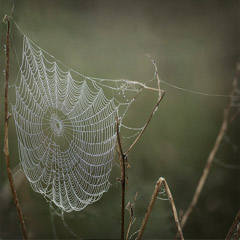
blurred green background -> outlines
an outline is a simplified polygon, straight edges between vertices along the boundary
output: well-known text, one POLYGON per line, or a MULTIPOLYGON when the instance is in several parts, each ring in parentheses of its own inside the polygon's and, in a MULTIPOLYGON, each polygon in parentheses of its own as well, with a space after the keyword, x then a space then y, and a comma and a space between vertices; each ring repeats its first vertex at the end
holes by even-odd
MULTIPOLYGON (((162 79, 177 86, 207 93, 229 94, 239 54, 239 1, 235 0, 144 0, 125 1, 95 0, 41 1, 31 0, 0 0, 0 20, 6 14, 10 14, 14 2, 15 4, 13 15, 14 19, 28 37, 33 40, 41 47, 72 68, 88 76, 104 78, 123 78, 143 82, 150 80, 154 74, 154 67, 145 54, 149 54, 156 62, 162 79)), ((190 202, 208 156, 218 133, 222 120, 222 112, 229 99, 222 97, 208 97, 184 92, 162 84, 166 94, 148 129, 129 156, 128 184, 126 202, 132 201, 138 191, 135 207, 135 221, 131 233, 139 228, 158 177, 163 177, 167 180, 175 201, 178 211, 185 210, 190 202)), ((32 239, 65 239, 74 238, 65 224, 81 239, 118 239, 120 235, 120 200, 121 188, 116 180, 120 175, 120 168, 115 164, 111 176, 112 187, 99 201, 89 206, 82 211, 64 214, 64 223, 59 216, 50 215, 49 204, 41 195, 34 192, 21 171, 14 177, 19 197, 25 218, 29 234, 32 239)), ((214 163, 197 205, 184 230, 185 237, 189 239, 224 239, 239 208, 239 168, 228 168, 214 163)), ((22 237, 16 212, 9 190, 3 151, 1 151, 0 196, 0 235, 1 239, 17 239, 22 237)), ((176 232, 169 202, 158 200, 155 205, 144 235, 145 239, 173 239, 176 232)), ((224 140, 217 155, 218 161, 239 167, 239 118, 230 127, 227 135, 231 140, 231 145, 224 140)), ((138 127, 144 124, 158 96, 153 96, 152 92, 145 91, 131 110, 127 117, 132 126, 138 127)), ((0 148, 3 149, 4 97, 4 77, 5 57, 4 50, 6 25, 2 23, 0 29, 0 69, 1 89, 0 148)), ((9 140, 11 167, 15 168, 19 163, 18 148, 13 118, 10 119, 9 140)), ((10 84, 14 84, 18 68, 12 45, 11 47, 10 84)), ((17 46, 22 37, 14 27, 12 33, 17 46)), ((115 163, 119 163, 116 155, 115 163)))

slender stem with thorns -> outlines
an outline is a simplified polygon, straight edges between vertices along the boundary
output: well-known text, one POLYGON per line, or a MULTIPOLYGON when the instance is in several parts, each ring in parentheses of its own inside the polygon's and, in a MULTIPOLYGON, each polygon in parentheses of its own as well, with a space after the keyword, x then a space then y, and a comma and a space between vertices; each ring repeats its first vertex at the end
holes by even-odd
POLYGON ((163 183, 163 185, 166 190, 167 195, 171 206, 173 215, 177 229, 179 235, 182 240, 184 239, 182 231, 178 217, 176 209, 173 198, 167 183, 165 179, 161 177, 160 177, 156 184, 155 188, 146 213, 141 225, 137 238, 137 240, 140 240, 142 236, 147 223, 151 213, 156 199, 158 195, 162 185, 163 183))
MULTIPOLYGON (((189 217, 197 203, 202 190, 207 178, 213 161, 221 143, 228 126, 229 122, 230 110, 232 102, 232 98, 230 98, 230 100, 223 112, 223 119, 222 124, 217 137, 214 145, 209 155, 205 166, 203 172, 196 189, 191 202, 187 209, 183 215, 181 222, 181 225, 183 229, 189 217)), ((232 90, 229 96, 233 96, 235 92, 237 85, 237 78, 240 72, 239 64, 238 66, 237 64, 237 69, 236 76, 233 80, 233 85, 232 90)))
POLYGON ((14 184, 14 182, 10 166, 9 148, 8 145, 8 130, 9 120, 10 116, 8 112, 8 92, 9 72, 9 61, 10 63, 9 55, 10 57, 9 50, 9 44, 10 24, 10 17, 5 16, 4 20, 7 24, 6 46, 6 56, 5 83, 5 125, 4 130, 5 128, 4 137, 4 151, 6 164, 8 177, 12 194, 18 215, 24 239, 28 239, 27 233, 26 229, 23 215, 19 202, 16 190, 14 184))

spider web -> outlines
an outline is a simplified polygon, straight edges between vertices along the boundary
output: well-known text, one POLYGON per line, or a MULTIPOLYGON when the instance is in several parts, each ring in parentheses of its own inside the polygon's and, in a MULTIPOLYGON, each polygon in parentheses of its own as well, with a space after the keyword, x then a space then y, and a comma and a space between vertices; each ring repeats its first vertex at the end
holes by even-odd
MULTIPOLYGON (((110 186, 109 179, 115 152, 116 140, 116 118, 118 118, 120 130, 125 130, 132 133, 125 138, 136 137, 143 128, 134 128, 123 125, 123 120, 128 108, 142 89, 148 87, 141 83, 122 79, 118 80, 94 78, 85 76, 69 68, 42 49, 24 35, 23 42, 22 60, 20 68, 20 77, 18 82, 15 86, 16 102, 12 107, 12 112, 14 117, 19 147, 21 166, 34 191, 41 193, 48 200, 54 202, 57 207, 66 212, 79 211, 88 205, 100 199, 103 193, 107 191, 110 186)), ((182 91, 208 96, 219 97, 229 97, 228 95, 208 94, 185 89, 162 81, 161 82, 182 91)), ((235 100, 235 106, 239 107, 239 96, 235 100)), ((156 80, 155 76, 151 81, 156 80)))
POLYGON ((48 54, 24 35, 22 58, 19 80, 15 87, 16 101, 12 108, 17 134, 21 164, 24 172, 34 191, 41 193, 48 200, 53 202, 65 212, 80 211, 88 205, 100 199, 103 193, 107 191, 110 185, 109 178, 114 157, 116 142, 116 117, 120 124, 120 129, 125 128, 134 132, 134 137, 142 128, 130 128, 123 125, 123 119, 130 105, 135 99, 136 94, 140 91, 138 83, 125 80, 111 80, 90 78, 80 74, 76 75, 77 81, 73 76, 74 72, 70 70, 64 71, 56 59, 52 60, 52 56, 48 54))

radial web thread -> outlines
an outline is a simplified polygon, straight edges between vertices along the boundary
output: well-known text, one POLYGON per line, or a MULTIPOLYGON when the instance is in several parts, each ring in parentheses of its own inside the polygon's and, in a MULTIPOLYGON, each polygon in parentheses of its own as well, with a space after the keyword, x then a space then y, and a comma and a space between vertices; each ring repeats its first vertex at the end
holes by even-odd
MULTIPOLYGON (((103 193, 109 189, 109 177, 115 152, 116 138, 116 116, 119 120, 121 129, 124 127, 122 120, 130 104, 134 101, 134 97, 139 91, 138 83, 132 83, 125 80, 114 81, 89 78, 78 74, 78 80, 74 80, 71 70, 64 71, 59 63, 24 35, 22 59, 19 78, 15 87, 16 101, 12 108, 17 133, 21 166, 34 191, 41 193, 49 200, 55 203, 58 207, 67 212, 74 211, 80 211, 88 205, 100 199, 103 193)), ((141 128, 134 128, 135 135, 141 128)))

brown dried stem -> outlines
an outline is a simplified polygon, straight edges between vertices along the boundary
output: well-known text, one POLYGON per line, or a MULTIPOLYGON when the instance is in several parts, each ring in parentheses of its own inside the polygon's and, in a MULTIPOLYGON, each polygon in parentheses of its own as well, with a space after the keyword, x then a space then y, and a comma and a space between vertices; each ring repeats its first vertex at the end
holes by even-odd
POLYGON ((156 105, 151 113, 147 122, 142 130, 138 136, 126 152, 127 153, 123 153, 122 147, 119 130, 119 123, 117 118, 117 140, 119 149, 118 153, 119 153, 120 166, 121 170, 121 177, 120 181, 122 186, 122 190, 121 199, 122 199, 121 204, 121 238, 122 240, 124 239, 124 235, 125 215, 125 199, 126 179, 126 171, 127 159, 127 155, 132 149, 138 141, 146 129, 150 122, 162 99, 164 96, 165 92, 164 91, 162 95, 161 93, 161 97, 158 101, 156 105))
POLYGON ((161 81, 159 76, 157 66, 155 60, 153 60, 149 54, 146 54, 150 59, 152 62, 154 66, 155 70, 155 74, 157 79, 158 86, 159 98, 160 101, 161 97, 161 93, 162 95, 161 88, 161 84, 160 86, 161 81))
POLYGON ((172 195, 165 179, 161 177, 160 177, 156 184, 155 188, 146 213, 141 225, 137 238, 137 240, 140 240, 142 236, 147 223, 153 208, 154 204, 163 183, 165 190, 166 188, 167 195, 171 206, 174 219, 180 239, 184 239, 182 231, 178 217, 176 209, 172 195))
POLYGON ((234 240, 239 240, 240 238, 240 228, 237 228, 237 231, 236 236, 234 240))
POLYGON ((141 137, 144 132, 148 126, 154 114, 158 108, 159 105, 163 98, 165 94, 165 91, 162 91, 160 87, 160 78, 158 72, 157 66, 155 61, 151 58, 151 56, 147 54, 148 58, 149 57, 153 64, 155 69, 155 73, 157 80, 158 85, 158 89, 154 88, 149 88, 144 85, 141 84, 142 87, 144 88, 153 90, 158 91, 159 95, 157 103, 153 109, 150 115, 148 120, 142 130, 139 134, 135 140, 126 152, 125 154, 127 155, 132 149, 134 146, 138 141, 141 137))
POLYGON ((9 61, 10 63, 9 56, 9 43, 10 25, 10 21, 11 17, 4 16, 4 22, 8 23, 7 24, 6 46, 6 58, 5 79, 5 125, 4 130, 5 128, 4 135, 4 151, 6 164, 8 177, 12 194, 13 198, 15 204, 19 219, 21 228, 23 235, 24 239, 28 239, 27 233, 26 229, 23 215, 19 202, 16 190, 14 184, 13 178, 10 166, 9 148, 8 145, 8 130, 9 120, 10 116, 8 112, 8 92, 9 72, 9 61))
MULTIPOLYGON (((119 149, 118 153, 119 155, 120 164, 121 172, 121 177, 120 181, 122 186, 121 203, 121 239, 123 240, 124 239, 124 235, 125 213, 125 193, 127 181, 126 173, 127 165, 127 156, 128 154, 139 140, 148 126, 155 112, 157 111, 158 107, 164 96, 165 92, 160 89, 160 79, 158 75, 158 72, 156 64, 154 60, 152 60, 150 56, 149 56, 155 68, 155 73, 157 77, 158 85, 158 89, 145 86, 144 84, 138 83, 141 87, 147 89, 151 90, 158 91, 159 95, 159 98, 148 119, 142 130, 129 148, 125 153, 123 151, 120 137, 119 128, 119 123, 118 118, 116 118, 117 126, 117 141, 119 149)), ((129 227, 131 228, 131 219, 130 221, 130 226, 128 227, 127 236, 127 238, 130 230, 129 227)))
MULTIPOLYGON (((183 215, 181 222, 181 225, 183 229, 189 217, 197 203, 202 190, 207 178, 213 161, 221 143, 228 126, 229 122, 230 110, 232 102, 232 97, 231 97, 229 102, 224 110, 223 115, 223 119, 222 124, 217 137, 214 145, 209 155, 205 166, 203 172, 196 189, 191 202, 187 209, 183 215)), ((239 68, 239 64, 237 64, 237 69, 236 76, 233 80, 233 87, 230 96, 233 96, 235 92, 237 84, 237 78, 239 74, 240 70, 239 68)))
POLYGON ((138 193, 136 193, 133 203, 129 202, 126 208, 128 210, 129 214, 129 223, 126 235, 126 238, 125 239, 127 240, 129 235, 130 231, 135 219, 134 216, 134 208, 137 196, 138 193))
POLYGON ((161 91, 161 97, 156 104, 151 113, 148 120, 144 126, 142 130, 132 144, 126 152, 125 155, 126 155, 131 151, 134 146, 139 140, 144 132, 148 126, 153 116, 157 109, 165 94, 165 92, 163 91, 161 91))
POLYGON ((240 210, 239 210, 230 228, 226 237, 226 240, 234 239, 232 240, 236 239, 236 240, 240 238, 240 225, 238 228, 238 226, 240 223, 240 210), (235 232, 236 232, 236 236, 233 236, 235 232))
POLYGON ((120 166, 121 170, 121 178, 120 180, 122 188, 121 195, 121 240, 124 240, 124 234, 125 216, 125 198, 126 180, 126 167, 127 157, 123 152, 122 148, 120 135, 119 130, 119 122, 117 118, 117 140, 119 149, 118 153, 119 153, 120 166))

